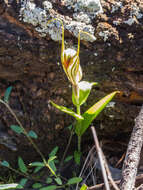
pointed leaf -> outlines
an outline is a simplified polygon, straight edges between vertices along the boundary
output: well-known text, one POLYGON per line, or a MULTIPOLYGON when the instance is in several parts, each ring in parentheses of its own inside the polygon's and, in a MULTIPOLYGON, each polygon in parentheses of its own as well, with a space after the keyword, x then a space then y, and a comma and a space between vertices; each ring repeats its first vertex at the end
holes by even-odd
POLYGON ((57 145, 51 152, 50 151, 49 157, 52 157, 56 155, 59 148, 57 145))
POLYGON ((74 93, 72 93, 72 99, 73 103, 75 106, 80 105, 81 105, 86 102, 87 99, 89 95, 93 85, 94 85, 98 84, 94 82, 91 83, 86 81, 82 81, 78 83, 79 91, 79 96, 78 103, 74 95, 74 93))
POLYGON ((54 161, 49 162, 51 163, 46 163, 46 167, 50 170, 53 175, 56 176, 55 170, 56 172, 56 167, 54 161))
POLYGON ((36 189, 42 187, 42 184, 38 183, 36 183, 32 185, 32 189, 33 187, 35 189, 36 187, 36 189))
POLYGON ((31 130, 28 132, 28 136, 33 138, 36 139, 37 139, 38 136, 37 135, 33 130, 31 130))
POLYGON ((70 179, 69 179, 67 183, 69 185, 76 184, 82 181, 82 178, 80 177, 74 177, 70 179))
POLYGON ((41 190, 57 190, 57 186, 53 185, 50 186, 41 188, 39 189, 41 190))
POLYGON ((41 170, 44 166, 37 166, 34 170, 33 172, 36 173, 41 170))
POLYGON ((62 180, 58 177, 54 179, 58 185, 62 185, 62 180))
POLYGON ((87 190, 87 188, 88 188, 86 184, 83 184, 81 188, 79 189, 82 190, 87 190))
POLYGON ((51 104, 55 107, 61 111, 66 113, 72 116, 78 120, 82 120, 84 118, 80 115, 79 115, 70 109, 63 106, 60 106, 51 101, 51 104))
POLYGON ((16 188, 18 185, 19 184, 13 183, 11 184, 6 184, 0 185, 0 190, 4 190, 16 188))
POLYGON ((72 160, 73 156, 71 155, 69 156, 67 156, 64 161, 64 162, 68 162, 68 161, 72 160))
POLYGON ((26 173, 28 169, 27 168, 22 158, 20 157, 18 157, 18 165, 21 172, 26 173))
POLYGON ((23 130, 20 126, 16 125, 11 125, 10 128, 15 132, 19 134, 23 133, 23 130))
POLYGON ((9 86, 6 90, 4 96, 4 100, 7 104, 9 101, 9 97, 12 90, 12 86, 9 86))
POLYGON ((114 97, 116 93, 119 93, 119 91, 114 91, 116 92, 113 92, 106 96, 100 100, 90 108, 82 115, 84 118, 84 120, 82 121, 78 121, 76 125, 76 133, 78 136, 82 136, 91 123, 98 115, 105 107, 112 99, 114 97))
POLYGON ((0 164, 5 167, 10 167, 9 163, 8 162, 4 160, 4 162, 3 160, 0 164))
POLYGON ((28 180, 27 178, 22 178, 19 183, 19 186, 20 184, 23 188, 25 184, 26 184, 28 180))
POLYGON ((48 184, 52 183, 53 179, 49 177, 46 179, 46 183, 48 184))
POLYGON ((55 165, 54 161, 49 161, 51 162, 48 162, 49 169, 50 169, 53 174, 54 171, 54 175, 57 169, 55 165))
POLYGON ((57 158, 55 157, 57 156, 53 156, 48 159, 48 163, 49 163, 57 158))
POLYGON ((43 167, 46 165, 42 162, 33 162, 28 165, 32 166, 36 166, 43 167))

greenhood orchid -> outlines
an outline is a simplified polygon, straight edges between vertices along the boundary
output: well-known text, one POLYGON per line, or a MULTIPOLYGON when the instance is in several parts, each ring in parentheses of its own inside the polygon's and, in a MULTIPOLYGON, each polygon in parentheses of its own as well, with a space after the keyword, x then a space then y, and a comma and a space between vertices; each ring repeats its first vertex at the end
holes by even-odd
POLYGON ((82 76, 82 70, 80 64, 79 54, 80 48, 80 33, 84 33, 92 38, 94 38, 95 37, 88 33, 83 31, 79 31, 78 38, 78 46, 77 51, 71 48, 65 49, 64 42, 64 28, 63 23, 60 19, 56 18, 49 21, 50 22, 54 20, 57 20, 61 23, 62 27, 62 36, 61 57, 61 62, 68 79, 72 85, 72 100, 77 109, 77 113, 72 110, 63 106, 60 106, 51 101, 52 105, 63 112, 64 112, 72 116, 76 119, 75 130, 76 135, 77 133, 78 139, 78 155, 80 155, 81 136, 82 136, 90 125, 91 123, 97 116, 106 106, 118 92, 118 91, 113 92, 103 98, 82 114, 81 114, 80 110, 80 106, 84 104, 86 101, 91 91, 93 85, 94 85, 98 84, 94 82, 82 81, 81 82, 82 76))

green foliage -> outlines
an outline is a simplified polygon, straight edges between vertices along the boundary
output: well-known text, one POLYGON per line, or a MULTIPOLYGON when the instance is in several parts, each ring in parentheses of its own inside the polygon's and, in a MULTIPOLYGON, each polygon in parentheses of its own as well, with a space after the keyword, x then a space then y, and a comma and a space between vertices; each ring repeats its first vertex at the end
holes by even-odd
POLYGON ((49 176, 46 180, 47 185, 48 184, 52 183, 53 179, 50 177, 49 176))
POLYGON ((99 114, 106 106, 112 99, 118 91, 114 91, 116 92, 113 92, 103 98, 95 104, 90 108, 83 114, 82 113, 82 117, 85 119, 83 121, 77 122, 76 126, 75 127, 75 131, 78 136, 82 136, 85 132, 87 128, 88 128, 91 123, 99 114))
POLYGON ((6 90, 4 96, 4 101, 7 103, 9 103, 9 98, 12 90, 12 86, 9 86, 6 90))
POLYGON ((53 157, 57 154, 59 147, 57 145, 49 154, 49 158, 52 157, 53 157))
MULTIPOLYGON (((88 97, 90 93, 93 86, 97 84, 96 82, 81 81, 82 77, 82 72, 79 59, 80 39, 80 32, 84 33, 90 36, 88 33, 81 31, 79 32, 78 41, 78 47, 77 52, 71 48, 71 52, 65 50, 64 43, 64 30, 62 21, 59 19, 52 19, 57 20, 62 24, 62 35, 61 62, 68 79, 72 86, 72 102, 76 107, 77 111, 75 112, 71 109, 67 108, 63 106, 60 106, 51 101, 49 102, 59 110, 75 118, 77 123, 68 127, 71 133, 71 136, 76 133, 78 140, 78 150, 74 152, 74 158, 76 164, 80 165, 81 154, 80 147, 81 141, 81 137, 86 131, 93 121, 106 106, 118 92, 118 91, 113 92, 109 94, 96 103, 92 106, 86 111, 82 115, 81 113, 80 106, 86 103, 88 97), (75 130, 73 133, 73 128, 75 130)), ((9 99, 12 89, 12 85, 6 89, 4 96, 4 100, 0 99, 0 103, 4 104, 6 106, 17 122, 17 125, 11 125, 10 128, 18 134, 24 134, 37 152, 41 157, 42 161, 38 162, 38 161, 30 163, 27 167, 23 160, 19 155, 18 160, 18 164, 19 170, 16 170, 10 166, 10 164, 5 160, 0 163, 2 167, 3 166, 8 168, 12 170, 18 174, 25 177, 20 180, 19 184, 15 184, 15 183, 0 185, 0 190, 9 189, 17 189, 15 188, 23 189, 30 177, 30 180, 33 173, 35 178, 32 178, 35 183, 33 183, 32 188, 37 188, 40 190, 56 190, 59 188, 66 188, 72 185, 74 186, 82 181, 82 177, 73 177, 69 179, 65 182, 65 179, 61 177, 58 171, 57 163, 59 162, 56 155, 58 151, 59 147, 56 146, 49 154, 49 159, 45 158, 32 139, 37 139, 38 135, 32 130, 27 132, 9 105, 9 99), (41 176, 40 177, 39 171, 44 167, 49 169, 51 173, 47 178, 45 182, 43 183, 39 180, 41 176), (47 184, 47 186, 44 185, 47 184)), ((66 159, 64 154, 62 162, 63 163, 69 162, 73 157, 73 156, 67 156, 66 159)), ((83 184, 80 190, 87 190, 87 185, 83 184)))
POLYGON ((33 162, 28 165, 32 166, 36 166, 43 167, 46 165, 42 162, 33 162))
POLYGON ((51 104, 55 107, 61 111, 66 113, 72 116, 76 119, 78 120, 82 120, 83 119, 82 116, 79 115, 70 109, 63 106, 60 106, 51 101, 51 104))
POLYGON ((47 187, 40 188, 40 190, 56 190, 57 188, 57 186, 55 185, 51 185, 47 187))
POLYGON ((23 189, 28 180, 27 178, 22 178, 19 183, 18 187, 16 188, 20 188, 21 186, 23 189))
POLYGON ((69 185, 71 185, 79 183, 83 180, 82 179, 81 177, 74 177, 70 179, 69 179, 67 183, 69 185))
POLYGON ((61 179, 62 178, 58 177, 54 179, 58 185, 62 185, 63 184, 61 179))
POLYGON ((4 160, 4 162, 3 160, 0 164, 5 167, 10 167, 10 164, 8 162, 4 160))
POLYGON ((34 169, 33 173, 36 173, 40 171, 44 166, 38 166, 34 169))
POLYGON ((32 130, 31 129, 28 133, 28 136, 32 138, 37 139, 38 137, 36 133, 32 130))
POLYGON ((26 173, 27 173, 28 168, 26 166, 22 158, 20 157, 18 157, 18 165, 21 172, 26 173))
POLYGON ((50 167, 52 169, 52 173, 53 171, 55 173, 57 169, 54 161, 53 160, 49 160, 51 161, 48 161, 48 163, 50 167))
POLYGON ((78 83, 79 97, 77 102, 77 98, 75 98, 75 94, 73 92, 72 95, 72 99, 73 103, 76 107, 78 105, 80 106, 85 103, 91 91, 93 85, 97 85, 97 83, 93 82, 91 83, 86 81, 82 81, 78 83))
POLYGON ((24 131, 23 130, 20 126, 16 125, 11 125, 10 128, 15 132, 19 134, 23 133, 24 131))
POLYGON ((34 183, 32 186, 32 188, 41 188, 42 186, 42 184, 40 183, 34 183))
POLYGON ((70 155, 66 157, 64 161, 65 163, 68 162, 74 158, 72 157, 74 156, 70 155))

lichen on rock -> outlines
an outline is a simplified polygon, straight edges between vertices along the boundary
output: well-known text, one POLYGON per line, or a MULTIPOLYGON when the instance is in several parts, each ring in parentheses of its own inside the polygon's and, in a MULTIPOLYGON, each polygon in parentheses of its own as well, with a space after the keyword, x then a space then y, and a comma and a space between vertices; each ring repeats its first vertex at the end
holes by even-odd
POLYGON ((137 4, 134 3, 131 7, 130 15, 128 19, 129 20, 125 20, 124 23, 130 25, 130 26, 135 23, 139 22, 138 19, 141 19, 143 16, 143 14, 141 10, 137 5, 137 4))
POLYGON ((77 1, 67 0, 65 1, 65 5, 70 9, 72 8, 74 11, 74 12, 73 16, 75 20, 80 20, 82 22, 91 23, 91 20, 96 17, 97 14, 102 13, 103 13, 103 10, 101 5, 100 0, 81 0, 77 1))
MULTIPOLYGON (((50 23, 48 25, 48 20, 55 18, 55 15, 52 14, 50 10, 52 9, 52 5, 51 2, 47 1, 44 1, 43 4, 43 8, 39 7, 37 7, 35 3, 30 1, 23 0, 21 4, 20 13, 20 19, 27 23, 32 24, 35 28, 35 29, 39 34, 40 36, 44 37, 48 34, 49 34, 52 40, 57 41, 61 40, 61 32, 59 32, 61 29, 61 25, 59 21, 58 20, 50 23)), ((76 21, 73 20, 71 21, 64 19, 62 19, 60 15, 56 15, 56 19, 57 18, 61 18, 59 19, 63 20, 64 28, 70 32, 70 33, 76 37, 78 37, 78 34, 80 30, 85 31, 93 35, 94 35, 94 27, 89 24, 91 21, 87 14, 83 15, 81 11, 81 15, 79 15, 78 19, 80 20, 76 21)), ((96 39, 94 36, 90 38, 89 36, 87 37, 86 35, 82 35, 81 38, 82 40, 89 41, 95 41, 96 39)), ((100 8, 98 7, 101 5, 99 5, 95 8, 99 11, 97 12, 100 12, 100 8)), ((73 17, 75 18, 76 16, 76 12, 73 17)), ((96 9, 94 8, 92 8, 92 11, 96 9)), ((88 3, 91 5, 92 2, 88 3)), ((87 9, 90 11, 90 8, 87 9)))

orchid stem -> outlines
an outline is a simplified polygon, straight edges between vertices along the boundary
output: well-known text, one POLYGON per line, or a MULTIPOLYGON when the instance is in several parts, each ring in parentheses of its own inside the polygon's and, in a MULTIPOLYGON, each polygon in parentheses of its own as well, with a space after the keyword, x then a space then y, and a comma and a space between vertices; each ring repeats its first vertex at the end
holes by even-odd
POLYGON ((77 105, 77 114, 80 115, 80 105, 77 105))
MULTIPOLYGON (((81 136, 78 136, 78 152, 82 151, 81 150, 81 136)), ((80 115, 80 105, 77 105, 77 114, 80 115)))
POLYGON ((81 136, 78 136, 78 152, 81 152, 81 136))

